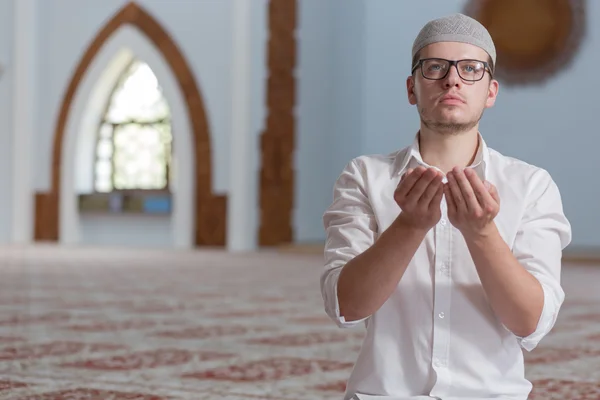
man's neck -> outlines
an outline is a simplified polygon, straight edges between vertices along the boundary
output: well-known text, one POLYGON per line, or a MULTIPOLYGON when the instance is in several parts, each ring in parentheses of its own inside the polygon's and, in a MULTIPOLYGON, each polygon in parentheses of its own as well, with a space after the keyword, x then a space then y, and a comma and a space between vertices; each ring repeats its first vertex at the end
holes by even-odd
POLYGON ((469 131, 456 134, 437 133, 422 127, 419 133, 419 144, 420 152, 424 162, 429 165, 437 167, 446 173, 458 166, 463 168, 472 164, 476 156, 479 144, 479 139, 478 128, 476 127, 469 131))

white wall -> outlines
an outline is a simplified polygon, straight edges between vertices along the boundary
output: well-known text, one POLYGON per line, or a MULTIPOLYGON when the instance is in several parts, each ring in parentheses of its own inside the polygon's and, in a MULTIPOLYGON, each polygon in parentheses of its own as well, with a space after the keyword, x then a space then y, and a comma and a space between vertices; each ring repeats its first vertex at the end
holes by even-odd
POLYGON ((193 140, 184 95, 179 88, 178 82, 161 53, 156 48, 140 31, 131 26, 122 26, 106 42, 90 65, 73 100, 73 106, 66 125, 63 146, 59 221, 61 243, 74 244, 79 243, 88 245, 116 243, 129 246, 156 246, 156 241, 167 247, 189 248, 194 245, 195 166, 192 149, 193 140), (78 213, 77 195, 92 193, 94 186, 94 168, 97 132, 114 87, 121 75, 135 58, 147 63, 157 77, 171 111, 171 121, 174 140, 174 161, 177 171, 171 184, 173 210, 170 216, 124 215, 105 218, 78 213), (123 237, 118 239, 113 235, 118 231, 123 237), (152 229, 147 229, 150 222, 152 229))
MULTIPOLYGON (((216 2, 198 2, 176 1, 168 4, 161 0, 137 2, 144 8, 167 30, 183 53, 195 76, 202 95, 211 136, 213 191, 217 194, 228 192, 230 178, 230 133, 233 119, 231 105, 233 4, 231 0, 216 2)), ((47 190, 50 186, 52 143, 55 125, 64 91, 81 56, 100 28, 127 2, 114 0, 105 2, 69 0, 39 2, 40 25, 38 33, 39 59, 54 61, 38 69, 38 107, 40 115, 36 122, 36 169, 35 190, 47 190), (68 14, 78 14, 79 19, 64 18, 68 14)), ((167 246, 186 247, 192 246, 194 231, 193 227, 194 182, 187 179, 194 167, 187 156, 192 147, 190 137, 175 137, 175 150, 179 181, 175 191, 173 217, 120 216, 102 219, 97 216, 77 215, 75 193, 89 187, 88 170, 83 174, 64 174, 61 207, 61 240, 65 243, 104 244, 115 243, 136 246, 155 246, 157 242, 167 246), (122 232, 118 239, 114 232, 122 232)), ((123 45, 148 62, 161 82, 173 111, 174 134, 190 135, 187 113, 182 101, 172 101, 179 95, 176 81, 159 54, 138 38, 131 39, 131 35, 121 35, 130 40, 119 40, 122 28, 102 48, 80 86, 69 119, 65 144, 72 143, 64 149, 63 172, 89 163, 89 157, 78 156, 74 163, 70 161, 75 153, 80 154, 82 139, 78 146, 68 140, 69 132, 73 137, 73 131, 90 129, 80 122, 87 109, 89 118, 88 97, 94 92, 91 88, 102 75, 110 60, 123 45)), ((253 53, 253 76, 264 79, 264 52, 266 32, 264 0, 261 7, 250 16, 258 41, 253 53)), ((262 106, 252 106, 252 123, 255 143, 263 121, 264 101, 262 106)), ((258 172, 257 144, 248 148, 256 153, 249 160, 258 172)), ((244 210, 246 215, 250 214, 250 221, 256 225, 255 213, 244 210)), ((259 97, 264 91, 259 86, 251 88, 259 97)), ((256 197, 256 188, 250 188, 249 196, 256 197)))
MULTIPOLYGON (((229 174, 228 170, 230 117, 230 83, 232 15, 231 0, 209 1, 190 1, 178 0, 167 2, 160 0, 142 0, 137 2, 149 12, 169 33, 180 48, 195 75, 202 93, 211 134, 212 160, 220 168, 213 168, 213 188, 218 194, 227 191, 229 174)), ((53 134, 64 91, 83 53, 97 32, 110 17, 126 4, 125 0, 50 0, 38 2, 39 21, 38 32, 39 59, 44 61, 38 70, 38 109, 36 151, 36 190, 41 191, 49 189, 53 134)))
MULTIPOLYGON (((12 176, 12 135, 13 129, 12 116, 13 108, 12 104, 13 96, 13 81, 14 71, 11 64, 13 57, 13 26, 14 7, 13 2, 5 0, 0 2, 0 187, 7 188, 11 188, 13 183, 12 176)), ((10 241, 11 237, 12 209, 13 202, 10 191, 6 191, 0 194, 0 243, 10 241)))
POLYGON ((266 110, 265 103, 265 87, 267 75, 266 62, 268 33, 267 14, 267 0, 255 0, 251 3, 245 0, 233 0, 233 40, 231 45, 232 59, 231 125, 230 138, 229 188, 227 202, 227 249, 232 252, 255 250, 258 246, 259 210, 260 136, 265 125, 266 110))

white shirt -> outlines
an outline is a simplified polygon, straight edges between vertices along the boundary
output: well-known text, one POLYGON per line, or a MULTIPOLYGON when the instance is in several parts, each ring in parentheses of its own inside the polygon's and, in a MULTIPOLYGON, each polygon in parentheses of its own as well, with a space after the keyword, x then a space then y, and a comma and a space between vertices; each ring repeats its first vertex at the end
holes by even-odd
POLYGON ((564 214, 559 190, 547 171, 507 156, 487 147, 481 135, 477 159, 472 166, 480 177, 495 185, 500 197, 500 210, 495 220, 499 232, 523 267, 540 281, 544 294, 544 307, 536 331, 525 339, 515 336, 497 318, 488 302, 473 261, 461 233, 448 222, 445 199, 441 206, 442 216, 438 224, 428 232, 395 290, 378 311, 363 320, 348 322, 340 315, 337 293, 338 277, 345 263, 369 248, 399 215, 400 209, 392 197, 403 172, 408 168, 424 164, 418 146, 418 133, 412 145, 392 154, 356 157, 346 166, 334 186, 334 200, 323 216, 327 237, 325 247, 325 269, 321 278, 321 289, 327 314, 342 328, 365 324, 367 332, 355 366, 348 381, 345 399, 423 399, 464 400, 497 399, 526 400, 533 386, 524 376, 523 348, 530 352, 553 327, 564 298, 560 280, 562 250, 571 241, 571 227, 564 214))

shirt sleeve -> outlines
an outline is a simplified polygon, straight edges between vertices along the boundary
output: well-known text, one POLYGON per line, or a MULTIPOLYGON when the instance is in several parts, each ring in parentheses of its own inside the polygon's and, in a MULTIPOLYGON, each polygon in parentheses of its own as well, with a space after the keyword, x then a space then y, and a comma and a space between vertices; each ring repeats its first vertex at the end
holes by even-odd
POLYGON ((533 350, 538 344, 550 331, 556 322, 559 310, 564 300, 565 295, 560 283, 562 254, 563 249, 570 243, 572 234, 570 224, 564 214, 561 197, 557 186, 548 173, 544 170, 540 170, 534 174, 530 183, 529 205, 525 211, 521 226, 517 233, 516 239, 513 247, 513 253, 517 259, 540 283, 543 290, 544 298, 543 310, 535 331, 527 337, 517 337, 522 348, 528 351, 533 350))
POLYGON ((341 271, 346 263, 369 248, 374 243, 378 225, 365 190, 365 181, 360 167, 355 158, 344 169, 334 185, 333 196, 333 201, 323 215, 323 220, 326 236, 324 253, 325 259, 325 268, 321 276, 320 284, 326 313, 339 327, 344 328, 352 327, 367 320, 368 316, 362 319, 353 321, 347 321, 340 314, 337 292, 338 280, 341 271))

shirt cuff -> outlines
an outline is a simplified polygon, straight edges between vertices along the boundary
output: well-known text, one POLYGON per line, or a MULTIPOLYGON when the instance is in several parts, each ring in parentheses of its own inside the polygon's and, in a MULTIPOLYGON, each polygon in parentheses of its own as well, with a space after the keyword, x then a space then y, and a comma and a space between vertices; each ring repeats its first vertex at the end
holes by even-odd
POLYGON ((342 267, 338 267, 337 269, 331 270, 327 272, 324 281, 323 288, 324 292, 325 308, 327 314, 336 324, 339 328, 351 328, 365 322, 370 317, 368 316, 359 320, 347 321, 340 313, 339 301, 337 293, 338 282, 342 267))
POLYGON ((527 337, 516 337, 521 347, 529 352, 536 348, 539 343, 551 330, 555 324, 558 315, 558 311, 564 299, 564 293, 561 289, 556 292, 551 289, 545 284, 541 283, 544 296, 544 302, 542 312, 535 331, 527 337))

